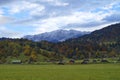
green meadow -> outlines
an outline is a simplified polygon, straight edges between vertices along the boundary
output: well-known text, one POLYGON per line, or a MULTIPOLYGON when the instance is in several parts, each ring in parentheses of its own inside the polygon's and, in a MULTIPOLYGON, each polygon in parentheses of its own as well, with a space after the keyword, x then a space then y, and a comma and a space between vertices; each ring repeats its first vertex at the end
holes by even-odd
POLYGON ((85 65, 0 65, 0 80, 120 80, 120 64, 87 64, 85 65))

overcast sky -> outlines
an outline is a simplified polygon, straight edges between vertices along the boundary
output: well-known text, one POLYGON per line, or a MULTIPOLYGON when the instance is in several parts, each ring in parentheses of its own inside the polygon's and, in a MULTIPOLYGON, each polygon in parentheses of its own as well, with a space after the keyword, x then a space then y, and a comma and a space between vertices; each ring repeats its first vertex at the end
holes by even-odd
POLYGON ((118 22, 120 22, 120 0, 0 0, 0 37, 14 37, 14 38, 23 36, 23 35, 45 33, 43 32, 48 32, 59 29, 68 29, 66 30, 73 29, 83 31, 95 31, 93 30, 99 29, 111 24, 118 22))

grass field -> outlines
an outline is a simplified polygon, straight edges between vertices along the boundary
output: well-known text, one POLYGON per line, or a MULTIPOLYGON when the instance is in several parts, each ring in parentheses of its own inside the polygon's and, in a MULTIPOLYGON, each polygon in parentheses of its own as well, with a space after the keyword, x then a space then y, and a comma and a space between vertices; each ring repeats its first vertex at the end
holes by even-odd
POLYGON ((0 65, 0 80, 120 80, 120 64, 88 64, 86 65, 0 65))

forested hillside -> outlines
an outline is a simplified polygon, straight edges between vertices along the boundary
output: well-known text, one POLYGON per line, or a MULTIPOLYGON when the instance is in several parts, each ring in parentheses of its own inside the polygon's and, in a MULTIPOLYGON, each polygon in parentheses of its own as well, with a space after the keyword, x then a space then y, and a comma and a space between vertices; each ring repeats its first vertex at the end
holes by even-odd
POLYGON ((45 50, 40 48, 39 45, 40 47, 39 43, 36 43, 28 40, 22 39, 15 39, 1 38, 0 45, 0 63, 4 63, 7 62, 9 63, 12 59, 15 60, 22 60, 22 62, 26 63, 30 63, 38 61, 46 61, 50 59, 56 59, 57 57, 56 58, 56 53, 54 52, 45 50))
POLYGON ((1 38, 0 41, 0 63, 3 63, 8 62, 8 64, 10 60, 13 59, 13 58, 22 60, 25 63, 30 63, 40 61, 57 60, 64 59, 62 58, 78 59, 95 58, 102 58, 115 57, 119 57, 120 55, 120 23, 112 25, 111 25, 100 30, 95 31, 90 34, 86 35, 83 36, 78 38, 70 39, 66 41, 58 43, 52 43, 45 41, 38 42, 34 42, 29 40, 23 39, 15 39, 1 38))
MULTIPOLYGON (((90 34, 86 35, 85 35, 81 37, 73 39, 70 39, 66 41, 61 43, 57 43, 57 44, 53 46, 50 42, 49 45, 48 44, 47 42, 46 45, 48 45, 48 46, 45 47, 45 45, 41 47, 48 50, 50 50, 52 49, 48 47, 53 47, 52 50, 65 56, 69 58, 81 59, 82 58, 89 58, 93 57, 95 58, 112 57, 119 56, 120 54, 120 23, 116 24, 114 24, 106 27, 100 30, 95 31, 90 34)), ((46 43, 42 43, 44 44, 46 43)))

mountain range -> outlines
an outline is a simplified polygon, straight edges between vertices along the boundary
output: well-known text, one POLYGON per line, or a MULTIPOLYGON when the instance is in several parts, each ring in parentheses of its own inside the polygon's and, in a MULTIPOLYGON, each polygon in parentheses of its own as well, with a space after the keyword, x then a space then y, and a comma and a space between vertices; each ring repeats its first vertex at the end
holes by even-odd
POLYGON ((61 53, 61 55, 64 55, 69 58, 73 58, 74 57, 78 59, 79 57, 79 59, 84 58, 88 58, 92 57, 95 58, 108 57, 115 56, 113 57, 120 55, 120 23, 116 23, 118 24, 113 24, 105 27, 99 30, 94 31, 89 34, 87 34, 77 38, 70 39, 60 43, 58 43, 53 46, 53 44, 46 42, 42 42, 41 44, 41 48, 49 50, 55 51, 57 53, 61 53), (46 45, 48 46, 45 46, 46 45), (53 48, 50 48, 51 47, 53 48))
MULTIPOLYGON (((8 62, 9 64, 10 60, 17 58, 15 59, 19 59, 23 61, 23 63, 30 62, 30 63, 38 61, 38 62, 43 61, 58 60, 66 58, 73 59, 82 59, 97 58, 101 59, 106 58, 117 57, 117 59, 120 55, 120 23, 116 23, 118 24, 113 24, 105 27, 102 29, 94 31, 88 34, 85 34, 81 36, 75 38, 71 38, 62 42, 53 43, 54 41, 53 42, 45 41, 38 41, 38 42, 26 39, 19 39, 1 38, 0 41, 0 63, 4 63, 8 62)), ((66 32, 66 30, 59 30, 57 31, 53 31, 54 35, 58 34, 58 35, 54 37, 59 37, 59 35, 63 36, 66 35, 61 33, 66 32), (54 33, 57 32, 56 34, 54 33)), ((60 40, 62 39, 58 39, 58 41, 60 40)), ((73 29, 72 32, 74 32, 73 29)), ((54 38, 53 35, 52 37, 54 38)), ((49 33, 51 33, 50 31, 49 33)), ((67 32, 66 34, 68 34, 67 32)), ((47 34, 48 36, 48 33, 47 34)), ((70 36, 70 33, 69 34, 70 36)))
POLYGON ((22 38, 34 41, 38 41, 36 42, 40 41, 44 41, 55 42, 62 42, 68 39, 72 38, 76 38, 82 36, 86 34, 89 34, 91 32, 84 32, 73 30, 54 30, 56 31, 48 32, 44 33, 35 35, 27 35, 22 38))

